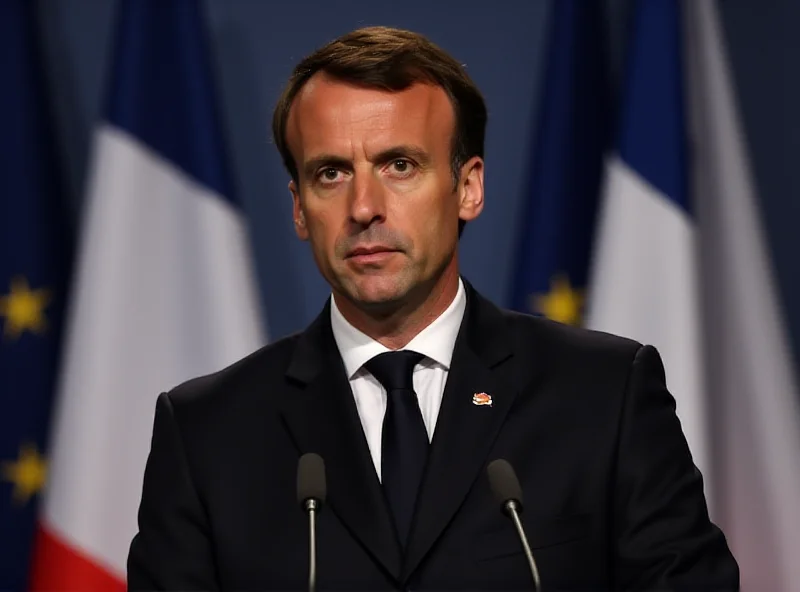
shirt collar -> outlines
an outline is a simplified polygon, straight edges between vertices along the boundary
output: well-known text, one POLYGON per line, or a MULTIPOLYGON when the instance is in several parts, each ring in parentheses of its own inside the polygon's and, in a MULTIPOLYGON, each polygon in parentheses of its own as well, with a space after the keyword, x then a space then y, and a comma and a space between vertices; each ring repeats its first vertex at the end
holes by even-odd
MULTIPOLYGON (((420 353, 449 370, 455 343, 466 307, 466 292, 460 277, 457 294, 446 310, 411 340, 402 350, 411 350, 420 353)), ((331 323, 332 331, 349 379, 353 377, 365 363, 377 355, 391 350, 357 329, 346 320, 336 305, 335 299, 331 296, 331 323)))

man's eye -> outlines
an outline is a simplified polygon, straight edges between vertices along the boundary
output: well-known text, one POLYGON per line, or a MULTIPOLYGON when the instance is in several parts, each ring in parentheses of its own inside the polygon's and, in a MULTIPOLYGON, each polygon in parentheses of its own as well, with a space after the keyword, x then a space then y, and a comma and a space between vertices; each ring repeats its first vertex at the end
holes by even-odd
POLYGON ((391 172, 401 175, 407 175, 413 172, 414 167, 413 163, 406 159, 396 159, 391 162, 390 165, 391 172))
POLYGON ((320 170, 317 174, 317 178, 319 182, 325 184, 329 184, 336 183, 342 180, 343 173, 340 169, 333 167, 327 167, 320 170))

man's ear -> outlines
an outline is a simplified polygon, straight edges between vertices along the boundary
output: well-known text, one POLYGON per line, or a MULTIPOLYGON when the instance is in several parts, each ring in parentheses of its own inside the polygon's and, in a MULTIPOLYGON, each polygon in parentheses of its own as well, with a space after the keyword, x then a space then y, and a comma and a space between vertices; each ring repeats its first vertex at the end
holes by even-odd
POLYGON ((461 171, 461 177, 458 188, 459 196, 459 218, 466 222, 472 221, 479 216, 482 211, 484 204, 484 164, 482 158, 474 156, 463 165, 461 171))
POLYGON ((291 193, 293 202, 293 217, 295 232, 300 239, 304 241, 308 240, 308 231, 306 227, 305 215, 301 205, 300 195, 294 180, 289 181, 289 189, 291 193))

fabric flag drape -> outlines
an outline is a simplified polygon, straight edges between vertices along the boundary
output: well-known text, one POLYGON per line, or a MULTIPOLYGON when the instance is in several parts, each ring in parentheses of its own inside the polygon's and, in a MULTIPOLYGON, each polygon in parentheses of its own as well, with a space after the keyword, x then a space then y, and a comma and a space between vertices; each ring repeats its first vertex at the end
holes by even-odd
POLYGON ((707 439, 700 319, 700 301, 697 266, 697 224, 689 194, 680 7, 677 0, 648 0, 635 4, 615 150, 608 159, 590 276, 587 325, 592 328, 620 334, 657 347, 664 362, 669 388, 676 400, 677 412, 695 461, 705 477, 705 494, 711 495, 708 477, 710 469, 710 445, 707 439))
POLYGON ((769 255, 757 205, 756 194, 716 5, 712 2, 687 2, 685 15, 691 113, 695 202, 699 225, 705 337, 712 433, 714 441, 715 518, 725 531, 740 567, 743 592, 787 592, 800 589, 800 397, 769 255))
POLYGON ((38 51, 34 5, 26 0, 4 0, 0 5, 0 176, 0 590, 15 592, 27 589, 30 551, 34 533, 39 494, 47 475, 46 436, 55 381, 70 251, 55 157, 55 143, 45 98, 42 62, 38 51))
POLYGON ((602 13, 600 3, 580 0, 562 0, 552 5, 548 61, 543 82, 536 137, 534 142, 531 181, 521 218, 520 234, 511 297, 511 307, 521 312, 540 314, 557 321, 578 325, 582 322, 584 293, 596 214, 597 195, 608 134, 607 64, 604 49, 602 13))
POLYGON ((190 377, 216 371, 253 351, 266 341, 243 211, 232 191, 215 103, 206 36, 196 0, 122 0, 107 105, 95 134, 93 162, 69 315, 52 442, 51 472, 41 517, 34 569, 34 589, 123 590, 127 550, 137 528, 136 520, 157 395, 190 377))
POLYGON ((648 0, 638 2, 618 152, 610 161, 591 282, 589 325, 654 343, 664 353, 667 375, 695 460, 704 472, 712 517, 723 528, 740 566, 743 591, 792 591, 800 580, 800 563, 796 559, 800 533, 800 397, 759 212, 715 1, 678 3, 674 0, 648 0))

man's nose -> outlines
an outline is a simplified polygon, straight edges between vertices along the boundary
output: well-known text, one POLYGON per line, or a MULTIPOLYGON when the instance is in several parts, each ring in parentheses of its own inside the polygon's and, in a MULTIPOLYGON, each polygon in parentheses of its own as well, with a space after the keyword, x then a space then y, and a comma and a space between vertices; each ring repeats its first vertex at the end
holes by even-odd
POLYGON ((363 227, 367 227, 376 222, 381 222, 385 220, 386 215, 385 188, 371 171, 355 171, 350 188, 350 218, 356 224, 363 227))

